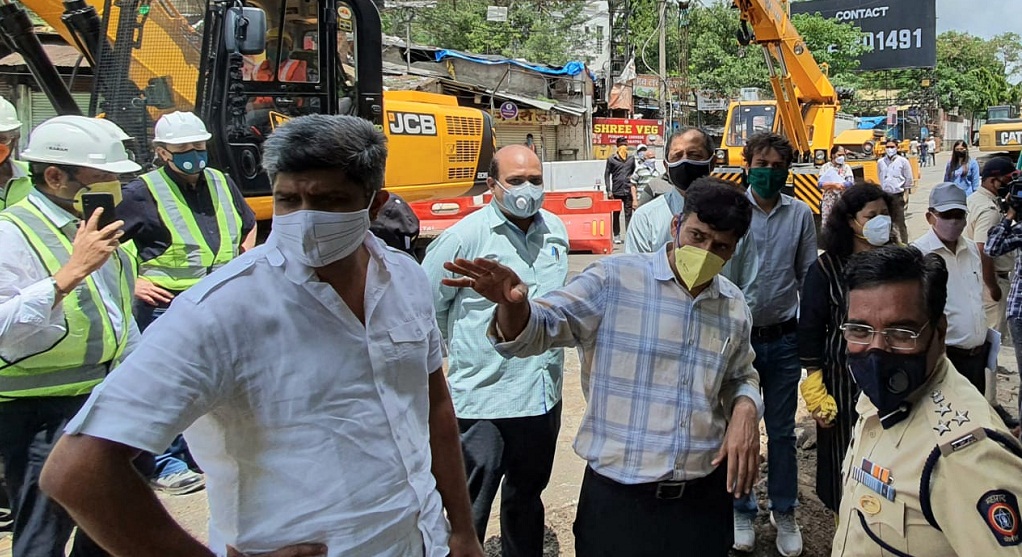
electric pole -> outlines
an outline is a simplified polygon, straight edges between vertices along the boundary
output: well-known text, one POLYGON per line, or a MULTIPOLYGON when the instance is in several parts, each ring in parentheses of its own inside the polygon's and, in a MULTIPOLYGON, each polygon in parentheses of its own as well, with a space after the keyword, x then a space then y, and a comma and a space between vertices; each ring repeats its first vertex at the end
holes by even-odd
POLYGON ((670 105, 666 83, 666 10, 667 0, 658 0, 659 4, 659 45, 658 58, 659 66, 658 71, 659 82, 660 118, 665 121, 665 126, 669 124, 668 108, 670 105))

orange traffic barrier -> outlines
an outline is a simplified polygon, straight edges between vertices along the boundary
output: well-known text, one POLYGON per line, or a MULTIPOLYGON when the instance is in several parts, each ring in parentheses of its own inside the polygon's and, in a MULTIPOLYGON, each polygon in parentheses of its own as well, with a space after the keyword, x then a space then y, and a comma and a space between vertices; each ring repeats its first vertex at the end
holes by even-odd
POLYGON ((409 205, 420 221, 420 236, 435 237, 467 215, 486 206, 475 204, 473 198, 468 197, 428 201, 414 202, 409 205))
POLYGON ((613 251, 612 223, 613 211, 622 211, 622 201, 616 199, 606 200, 603 191, 592 191, 566 192, 546 192, 543 208, 560 217, 568 232, 570 249, 573 251, 586 252, 597 254, 607 254, 613 251))
MULTIPOLYGON (((559 216, 567 229, 570 251, 606 254, 613 252, 612 222, 613 212, 622 210, 622 201, 605 199, 603 191, 580 191, 576 192, 546 192, 542 208, 559 216)), ((425 236, 437 236, 462 218, 483 207, 490 202, 491 194, 485 194, 482 204, 475 204, 472 198, 456 198, 409 203, 420 221, 420 235, 425 236)))

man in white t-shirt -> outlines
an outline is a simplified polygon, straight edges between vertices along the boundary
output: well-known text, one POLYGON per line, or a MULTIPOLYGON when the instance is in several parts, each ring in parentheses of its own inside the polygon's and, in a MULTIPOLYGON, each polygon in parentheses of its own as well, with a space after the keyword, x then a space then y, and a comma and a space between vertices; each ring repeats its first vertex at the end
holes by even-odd
POLYGON ((247 252, 178 297, 133 354, 104 381, 69 426, 43 471, 42 486, 99 543, 115 555, 226 555, 229 546, 245 554, 389 557, 482 557, 474 531, 456 420, 442 368, 441 339, 425 274, 410 256, 387 247, 368 232, 370 220, 389 198, 382 189, 386 156, 385 137, 369 123, 356 117, 315 115, 297 118, 277 129, 264 145, 262 162, 274 186, 274 229, 267 243, 247 252), (160 451, 182 429, 196 460, 206 473, 210 513, 208 550, 173 521, 129 462, 139 450, 160 451))

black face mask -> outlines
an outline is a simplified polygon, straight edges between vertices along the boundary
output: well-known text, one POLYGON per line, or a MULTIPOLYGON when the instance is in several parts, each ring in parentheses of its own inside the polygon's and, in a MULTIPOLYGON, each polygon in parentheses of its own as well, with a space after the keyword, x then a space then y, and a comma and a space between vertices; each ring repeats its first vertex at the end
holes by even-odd
POLYGON ((887 429, 906 418, 912 404, 905 399, 924 384, 927 378, 927 351, 915 354, 901 354, 874 349, 861 354, 849 354, 847 358, 848 367, 855 381, 863 392, 877 408, 883 429, 887 429))
POLYGON ((668 178, 673 185, 682 191, 687 190, 690 185, 696 180, 701 177, 709 175, 711 159, 703 161, 695 161, 687 159, 682 159, 672 163, 667 163, 668 178))

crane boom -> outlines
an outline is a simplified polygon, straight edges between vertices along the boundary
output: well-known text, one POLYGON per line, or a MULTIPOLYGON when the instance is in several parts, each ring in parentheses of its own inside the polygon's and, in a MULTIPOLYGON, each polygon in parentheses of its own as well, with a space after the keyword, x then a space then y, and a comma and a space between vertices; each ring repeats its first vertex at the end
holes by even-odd
MULTIPOLYGON (((805 158, 812 153, 814 131, 822 132, 826 130, 813 130, 808 109, 815 106, 836 114, 839 107, 837 94, 830 80, 822 70, 788 15, 787 0, 734 0, 734 5, 740 12, 740 18, 746 30, 752 34, 746 38, 763 48, 772 86, 778 106, 778 112, 783 127, 796 150, 805 158)), ((825 133, 833 134, 832 128, 825 133)))

